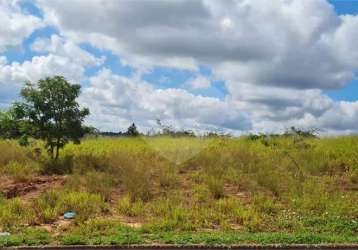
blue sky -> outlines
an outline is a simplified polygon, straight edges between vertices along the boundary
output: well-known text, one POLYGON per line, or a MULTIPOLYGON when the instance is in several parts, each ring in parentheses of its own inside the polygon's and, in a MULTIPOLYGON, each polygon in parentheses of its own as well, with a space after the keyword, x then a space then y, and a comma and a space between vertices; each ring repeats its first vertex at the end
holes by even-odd
POLYGON ((167 4, 155 0, 139 5, 132 1, 108 1, 105 6, 94 0, 90 0, 85 7, 84 1, 66 1, 22 0, 15 2, 6 0, 0 4, 0 20, 7 27, 17 28, 2 31, 0 42, 0 107, 8 107, 15 98, 25 80, 35 81, 42 77, 57 74, 63 75, 72 82, 81 82, 83 89, 80 104, 90 106, 94 112, 88 122, 103 129, 115 131, 124 128, 135 120, 143 130, 150 129, 158 117, 175 126, 201 130, 225 130, 235 134, 251 132, 280 131, 292 125, 305 128, 320 127, 329 134, 356 133, 355 123, 358 119, 358 57, 355 42, 358 37, 358 2, 353 0, 276 1, 271 5, 258 1, 189 1, 183 0, 167 4))
POLYGON ((338 14, 350 14, 354 15, 358 13, 358 5, 356 0, 332 0, 328 1, 333 5, 334 5, 335 9, 338 14))
MULTIPOLYGON (((347 86, 339 90, 332 91, 328 91, 327 94, 335 100, 342 100, 353 101, 358 100, 358 79, 357 79, 350 81, 347 85, 347 86)), ((338 14, 345 15, 349 14, 352 15, 357 15, 358 13, 358 2, 355 0, 330 0, 330 3, 334 5, 335 9, 338 14)))
MULTIPOLYGON (((143 76, 143 78, 151 83, 157 88, 166 88, 177 87, 187 89, 189 88, 184 83, 194 76, 192 72, 183 70, 175 70, 161 67, 157 67, 152 70, 143 76)), ((16 49, 10 50, 3 54, 11 62, 15 61, 20 62, 31 59, 33 56, 40 55, 40 53, 35 53, 29 48, 37 37, 49 37, 54 34, 58 34, 55 28, 49 26, 38 30, 31 34, 28 38, 24 39, 22 49, 16 49)), ((83 43, 80 47, 98 56, 105 56, 106 60, 104 66, 119 74, 129 76, 136 70, 130 67, 123 66, 120 61, 120 57, 112 54, 111 51, 105 50, 100 50, 93 47, 87 43, 83 43)), ((358 100, 358 78, 349 82, 346 87, 338 90, 328 91, 326 93, 335 100, 347 100, 351 101, 358 100)), ((342 15, 349 14, 358 14, 358 2, 355 0, 330 0, 330 2, 334 7, 337 13, 342 15)), ((193 93, 206 96, 218 96, 219 98, 223 98, 227 95, 227 91, 221 80, 213 81, 213 87, 202 90, 192 90, 193 93)), ((42 17, 41 10, 34 4, 30 1, 21 1, 21 7, 24 11, 36 16, 42 17)), ((99 67, 91 67, 86 70, 87 75, 94 75, 99 69, 99 67)), ((201 72, 205 75, 209 75, 210 69, 207 68, 205 73, 205 66, 200 66, 201 72)))

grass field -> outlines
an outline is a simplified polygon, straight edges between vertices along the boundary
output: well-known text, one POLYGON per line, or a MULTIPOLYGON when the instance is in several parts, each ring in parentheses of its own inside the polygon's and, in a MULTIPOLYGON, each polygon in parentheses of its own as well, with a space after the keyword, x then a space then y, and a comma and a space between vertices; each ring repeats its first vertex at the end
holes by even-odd
POLYGON ((0 199, 0 231, 12 232, 10 237, 0 237, 0 246, 55 244, 138 244, 161 243, 183 244, 286 243, 358 243, 358 137, 323 138, 285 137, 260 138, 253 140, 246 137, 236 138, 215 137, 211 138, 172 137, 104 138, 87 138, 79 145, 67 145, 63 151, 59 162, 50 161, 45 152, 41 152, 41 142, 33 142, 30 147, 21 147, 14 141, 0 141, 0 187, 4 196, 0 199), (74 220, 66 221, 61 217, 65 211, 74 211, 78 214, 74 220))

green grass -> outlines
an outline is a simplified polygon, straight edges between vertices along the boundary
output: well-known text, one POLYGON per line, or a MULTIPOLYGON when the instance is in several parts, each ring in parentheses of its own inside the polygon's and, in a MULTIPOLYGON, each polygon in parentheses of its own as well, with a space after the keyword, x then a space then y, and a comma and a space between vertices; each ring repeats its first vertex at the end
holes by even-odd
POLYGON ((26 230, 17 234, 7 237, 0 238, 0 247, 18 246, 25 245, 47 245, 56 243, 62 245, 130 245, 163 244, 186 245, 202 244, 211 245, 255 244, 260 244, 264 245, 273 244, 282 244, 286 245, 293 244, 351 244, 357 243, 358 237, 354 236, 331 235, 325 234, 297 233, 296 234, 279 232, 271 233, 240 233, 231 231, 225 232, 166 232, 154 234, 150 234, 138 229, 133 229, 119 224, 112 221, 103 221, 97 220, 95 221, 90 221, 89 224, 80 226, 59 236, 52 236, 45 231, 41 230, 26 230))
POLYGON ((7 237, 0 237, 0 247, 22 246, 34 246, 45 245, 49 245, 53 240, 48 232, 44 230, 34 229, 26 229, 22 231, 7 237))
POLYGON ((144 138, 98 138, 86 139, 79 145, 69 144, 62 152, 62 160, 55 164, 48 161, 46 154, 39 154, 36 148, 42 143, 36 142, 32 147, 22 148, 12 141, 0 141, 0 147, 7 155, 0 154, 0 171, 6 178, 21 182, 44 173, 67 173, 66 183, 59 189, 48 190, 39 197, 25 203, 20 199, 0 199, 0 230, 10 230, 14 235, 7 239, 0 238, 1 245, 28 245, 23 228, 37 229, 39 223, 55 223, 65 211, 74 210, 78 216, 67 229, 56 231, 57 237, 48 233, 51 241, 63 244, 136 244, 159 243, 185 244, 284 243, 357 243, 358 225, 358 136, 332 138, 275 137, 262 140, 251 140, 247 138, 174 138, 166 137, 144 138), (141 228, 126 227, 127 221, 141 224, 141 228))

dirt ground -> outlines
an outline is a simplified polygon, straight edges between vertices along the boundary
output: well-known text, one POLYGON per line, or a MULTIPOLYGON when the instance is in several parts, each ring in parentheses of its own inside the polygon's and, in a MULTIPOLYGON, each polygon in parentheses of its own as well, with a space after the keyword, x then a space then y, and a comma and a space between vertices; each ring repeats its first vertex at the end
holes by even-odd
POLYGON ((9 198, 21 197, 24 202, 28 202, 37 197, 47 190, 53 188, 63 186, 65 182, 66 176, 40 176, 29 179, 31 180, 21 182, 17 182, 6 177, 0 177, 0 192, 4 197, 9 198))

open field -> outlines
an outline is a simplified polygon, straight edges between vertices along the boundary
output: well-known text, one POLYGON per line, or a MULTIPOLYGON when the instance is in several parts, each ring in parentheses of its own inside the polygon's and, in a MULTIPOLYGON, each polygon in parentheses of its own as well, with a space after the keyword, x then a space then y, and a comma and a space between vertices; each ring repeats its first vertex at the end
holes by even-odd
POLYGON ((229 244, 252 243, 266 244, 279 243, 291 244, 346 243, 358 243, 358 137, 312 138, 286 136, 280 137, 251 139, 247 138, 227 138, 223 137, 201 138, 186 137, 89 138, 82 141, 81 145, 66 145, 58 162, 48 159, 46 152, 41 152, 41 142, 33 142, 30 147, 21 147, 14 141, 0 141, 0 189, 3 196, 0 200, 0 231, 12 232, 10 237, 0 237, 0 246, 55 244, 70 245, 89 244, 94 245, 155 244, 229 244), (72 220, 63 220, 63 214, 67 211, 75 211, 78 215, 72 220))

